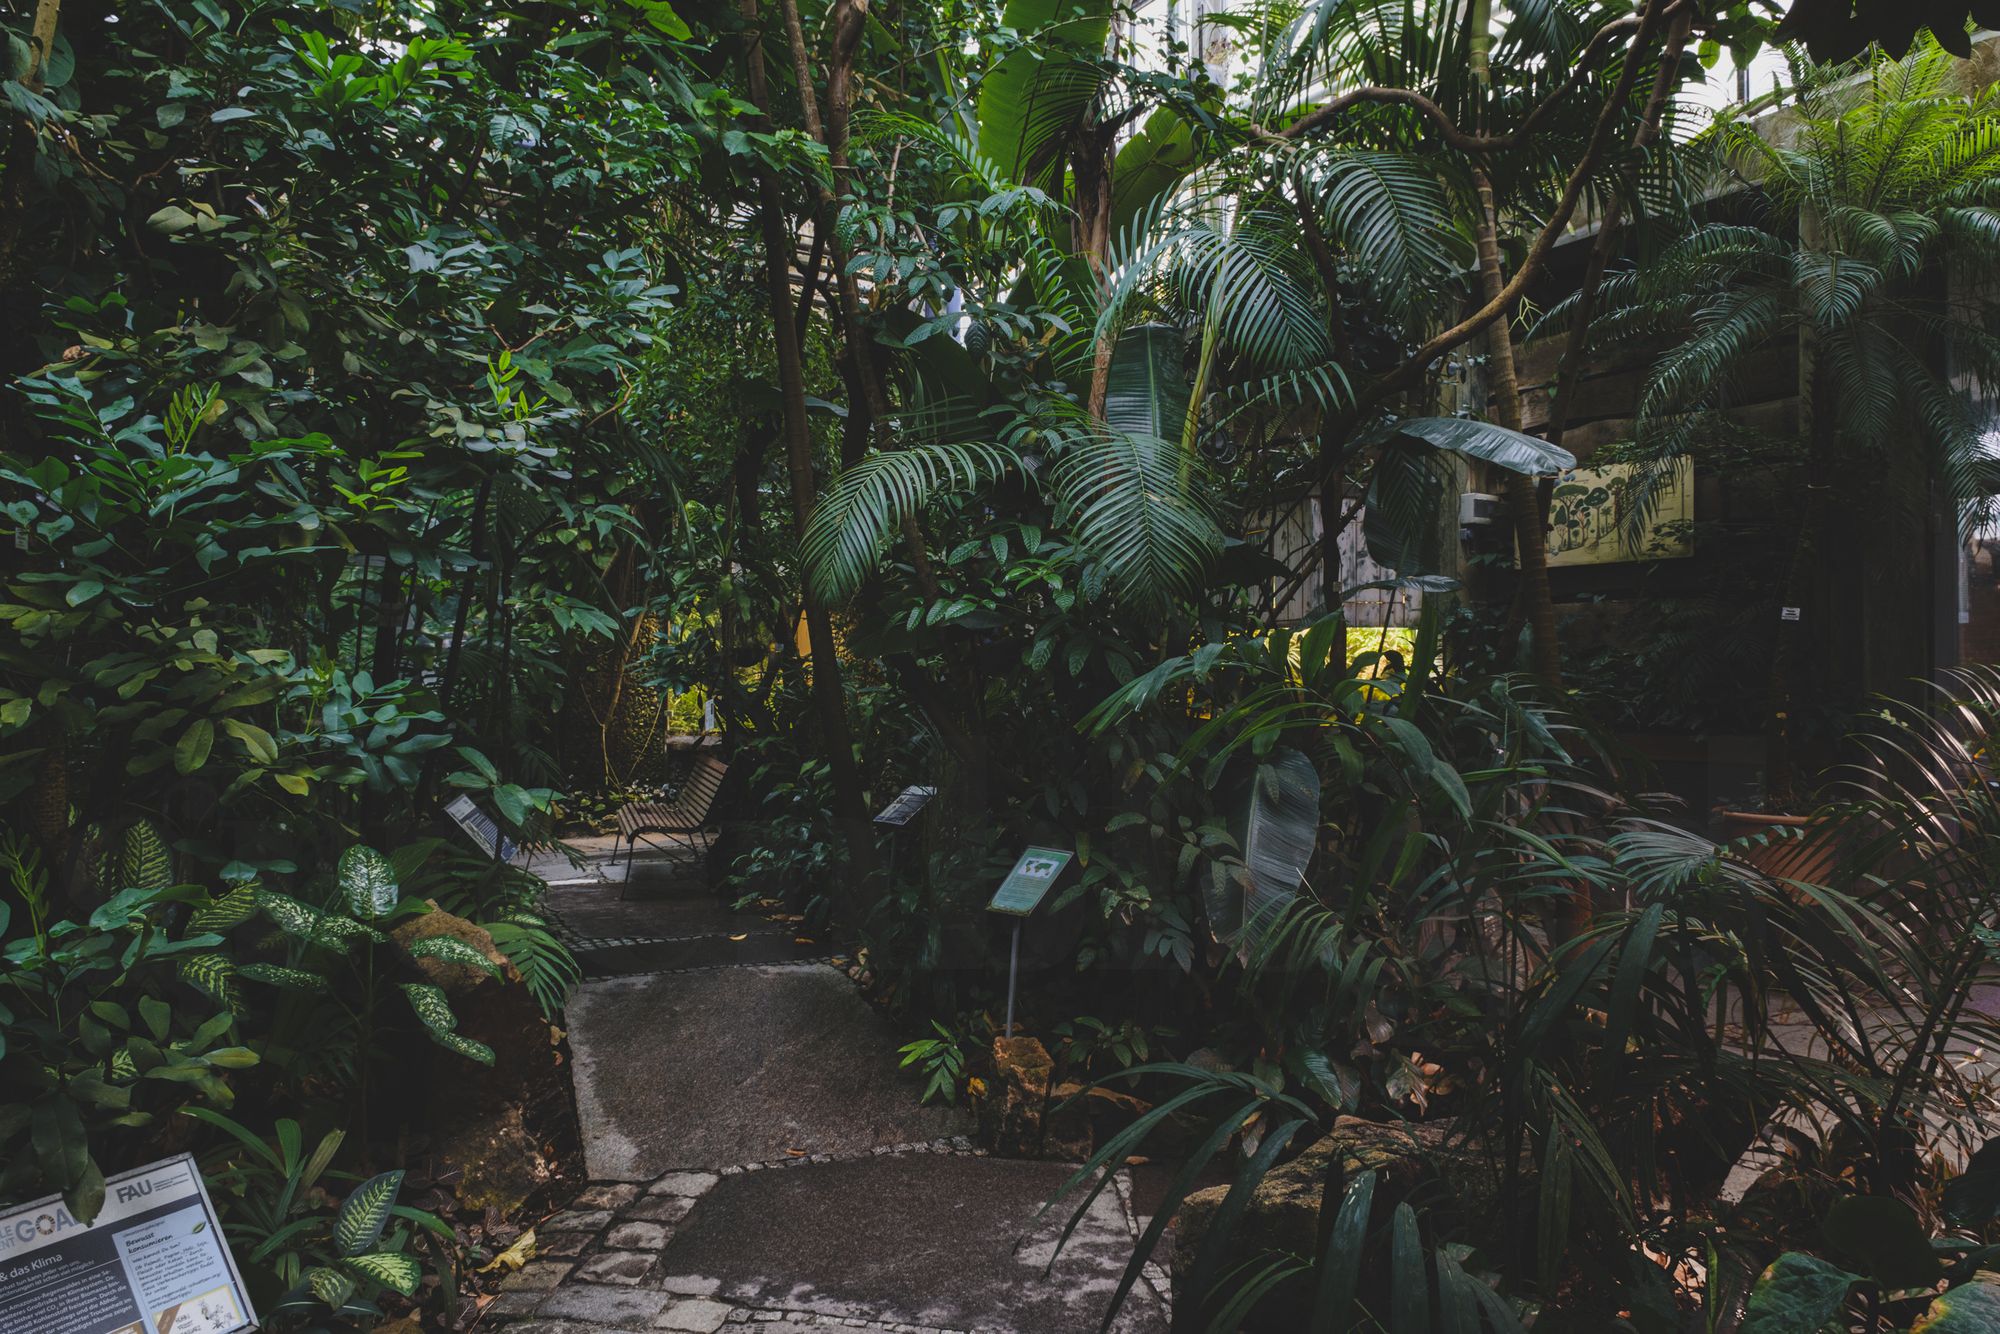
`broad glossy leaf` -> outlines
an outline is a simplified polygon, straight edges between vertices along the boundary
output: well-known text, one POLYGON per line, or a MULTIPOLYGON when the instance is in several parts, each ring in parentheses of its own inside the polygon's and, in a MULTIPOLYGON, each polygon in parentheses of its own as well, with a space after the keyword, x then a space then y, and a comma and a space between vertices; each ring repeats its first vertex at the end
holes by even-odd
POLYGON ((2000 1275, 1981 1273, 1974 1280, 1954 1287, 1935 1299, 1927 1312, 1911 1327, 1911 1334, 1989 1334, 2000 1329, 2000 1275))
POLYGON ((1105 408, 1106 422, 1117 430, 1171 440, 1181 439, 1191 390, 1185 365, 1186 341, 1179 329, 1159 324, 1145 324, 1124 330, 1118 335, 1108 375, 1105 408))
MULTIPOLYGON (((1227 930, 1230 936, 1243 936, 1244 944, 1271 925, 1295 899, 1315 847, 1319 826, 1321 787, 1319 775, 1310 758, 1294 748, 1280 747, 1255 768, 1244 803, 1242 822, 1242 853, 1250 884, 1242 889, 1240 902, 1234 905, 1235 926, 1227 930)), ((1210 903, 1212 922, 1217 904, 1210 903)))
POLYGON ((1839 1313, 1851 1289, 1861 1278, 1818 1258, 1795 1252, 1787 1252, 1765 1269, 1752 1290, 1741 1334, 1816 1334, 1839 1313))
POLYGON ((347 849, 339 858, 337 876, 339 885, 351 911, 358 917, 371 920, 380 918, 392 911, 400 897, 394 871, 388 860, 372 848, 357 844, 347 849))

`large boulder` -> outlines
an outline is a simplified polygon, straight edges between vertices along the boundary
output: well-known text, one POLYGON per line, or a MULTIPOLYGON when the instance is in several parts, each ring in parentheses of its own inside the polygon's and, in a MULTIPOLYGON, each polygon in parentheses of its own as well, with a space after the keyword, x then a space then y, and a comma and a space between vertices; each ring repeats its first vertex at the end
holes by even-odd
POLYGON ((515 969, 482 926, 433 906, 431 911, 397 925, 392 936, 405 949, 424 939, 445 935, 465 943, 494 963, 498 975, 470 964, 423 956, 405 959, 417 974, 446 993, 461 1035, 490 1047, 496 1057, 491 1067, 441 1052, 426 1068, 430 1077, 425 1122, 431 1129, 438 1182, 453 1189, 461 1205, 512 1216, 557 1169, 541 1152, 529 1122, 534 1108, 568 1099, 551 1028, 515 969))

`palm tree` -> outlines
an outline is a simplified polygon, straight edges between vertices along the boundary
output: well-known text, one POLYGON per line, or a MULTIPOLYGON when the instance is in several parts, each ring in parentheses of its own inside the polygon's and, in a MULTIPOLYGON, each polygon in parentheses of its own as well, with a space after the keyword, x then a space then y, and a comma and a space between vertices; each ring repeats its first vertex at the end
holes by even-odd
MULTIPOLYGON (((1986 330, 1979 284, 2000 275, 2000 101, 1991 90, 1966 92, 1950 56, 1927 39, 1901 61, 1879 56, 1860 70, 1814 71, 1799 96, 1797 122, 1764 130, 1739 115, 1723 114, 1706 137, 1729 181, 1756 191, 1767 206, 1760 222, 1699 225, 1644 268, 1609 279, 1597 343, 1671 339, 1648 375, 1638 408, 1636 432, 1645 455, 1660 463, 1693 447, 1706 414, 1727 407, 1746 354, 1781 340, 1796 340, 1802 351, 1803 494, 1779 605, 1800 610, 1781 622, 1769 680, 1767 798, 1790 802, 1795 782, 1791 725, 1804 636, 1827 607, 1815 607, 1811 575, 1826 540, 1830 493, 1839 476, 1868 477, 1871 495, 1892 494, 1882 479, 1912 469, 1953 499, 1970 503, 1980 492, 1980 425, 1960 384, 1984 386, 2000 371, 2000 343, 1986 330)), ((1571 313, 1560 306, 1549 317, 1557 325, 1571 313)))

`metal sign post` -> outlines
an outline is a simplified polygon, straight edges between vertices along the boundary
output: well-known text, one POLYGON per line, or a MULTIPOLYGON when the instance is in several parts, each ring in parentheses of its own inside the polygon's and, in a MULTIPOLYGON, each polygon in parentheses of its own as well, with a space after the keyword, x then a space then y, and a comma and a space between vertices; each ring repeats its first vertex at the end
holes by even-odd
POLYGON ((1022 925, 1041 903, 1074 857, 1074 852, 1031 846, 1025 850, 989 902, 987 910, 1016 918, 1012 932, 1004 1036, 1011 1039, 1013 1030, 1022 925))
MULTIPOLYGON (((895 831, 909 825, 938 793, 935 786, 913 785, 905 788, 892 802, 873 818, 872 824, 895 831)), ((892 838, 889 847, 889 870, 893 878, 896 867, 897 843, 892 838)))

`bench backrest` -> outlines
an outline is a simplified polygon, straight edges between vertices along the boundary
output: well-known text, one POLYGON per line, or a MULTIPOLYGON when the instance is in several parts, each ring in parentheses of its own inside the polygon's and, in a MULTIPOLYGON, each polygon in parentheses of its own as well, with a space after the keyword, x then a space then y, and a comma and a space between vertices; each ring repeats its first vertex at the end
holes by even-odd
POLYGON ((712 757, 703 757, 696 762, 688 778, 676 796, 676 804, 693 824, 706 824, 723 785, 728 766, 722 760, 712 757))

